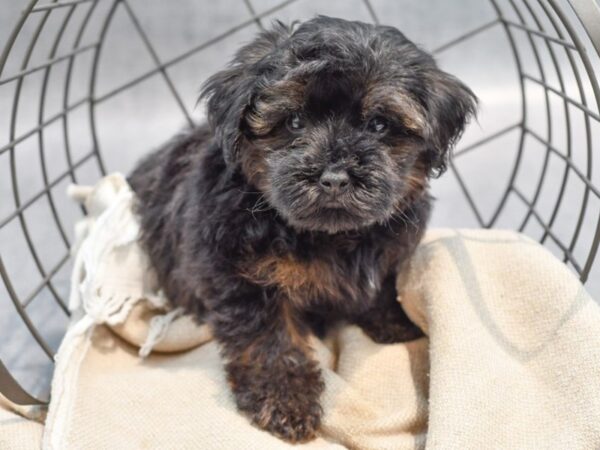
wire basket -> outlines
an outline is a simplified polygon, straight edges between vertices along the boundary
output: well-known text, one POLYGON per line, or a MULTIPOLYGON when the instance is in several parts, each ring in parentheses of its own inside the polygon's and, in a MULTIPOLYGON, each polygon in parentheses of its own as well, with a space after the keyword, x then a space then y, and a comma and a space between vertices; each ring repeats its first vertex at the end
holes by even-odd
POLYGON ((46 395, 54 355, 68 321, 69 251, 73 238, 73 224, 85 212, 64 198, 68 183, 91 183, 112 170, 128 171, 139 157, 185 125, 202 121, 203 109, 195 107, 200 82, 226 62, 236 48, 272 19, 291 20, 313 17, 317 13, 396 26, 436 55, 443 68, 461 77, 483 101, 478 122, 470 126, 454 154, 450 172, 432 185, 437 200, 433 225, 516 228, 540 241, 567 264, 597 297, 600 293, 599 268, 593 265, 600 241, 600 176, 593 169, 593 157, 600 154, 600 90, 597 77, 600 49, 600 8, 595 0, 461 0, 460 7, 441 0, 418 2, 399 0, 352 0, 321 2, 306 0, 244 0, 217 2, 143 0, 33 0, 0 20, 10 32, 0 56, 0 333, 0 391, 9 392, 15 402, 32 403, 46 395))

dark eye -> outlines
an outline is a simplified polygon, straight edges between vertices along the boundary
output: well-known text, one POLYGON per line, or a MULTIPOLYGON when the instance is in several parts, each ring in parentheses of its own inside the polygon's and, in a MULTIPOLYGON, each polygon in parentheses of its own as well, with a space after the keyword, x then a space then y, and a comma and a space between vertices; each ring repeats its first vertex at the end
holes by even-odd
POLYGON ((298 113, 293 113, 288 117, 287 121, 287 125, 288 129, 292 132, 298 132, 304 129, 305 125, 303 117, 298 113))
POLYGON ((376 116, 369 120, 367 127, 368 131, 373 133, 382 134, 386 132, 388 128, 388 123, 386 119, 380 116, 376 116))

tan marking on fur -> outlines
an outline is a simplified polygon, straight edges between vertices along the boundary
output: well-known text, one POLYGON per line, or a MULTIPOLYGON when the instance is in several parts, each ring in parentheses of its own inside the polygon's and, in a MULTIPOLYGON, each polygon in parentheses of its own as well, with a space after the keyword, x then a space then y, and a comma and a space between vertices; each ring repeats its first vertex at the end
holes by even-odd
POLYGON ((427 175, 427 170, 422 162, 417 162, 410 172, 406 176, 404 179, 408 186, 407 193, 405 194, 405 198, 409 203, 414 202, 417 198, 421 196, 428 187, 429 183, 427 175))
POLYGON ((262 136, 266 135, 283 119, 290 113, 299 109, 302 107, 304 98, 304 85, 295 81, 287 80, 282 80, 266 88, 260 93, 251 110, 246 116, 246 121, 252 132, 257 136, 262 136))
POLYGON ((254 134, 258 136, 262 136, 268 134, 271 130, 274 124, 269 123, 265 114, 257 111, 251 111, 246 117, 246 121, 248 125, 254 134))
POLYGON ((281 314, 287 334, 290 337, 292 345, 300 348, 304 351, 308 351, 307 334, 302 332, 302 331, 298 326, 297 320, 295 316, 295 312, 293 307, 287 299, 282 299, 281 308, 281 314))
POLYGON ((262 343, 258 340, 255 340, 245 348, 242 352, 237 355, 236 359, 236 363, 246 366, 246 365, 251 366, 252 364, 256 364, 256 358, 260 355, 260 351, 256 351, 258 347, 259 349, 262 343))
POLYGON ((363 99, 362 110, 363 117, 367 117, 375 112, 380 111, 384 113, 392 114, 399 118, 408 129, 420 134, 425 130, 425 115, 421 106, 408 95, 403 93, 399 88, 392 86, 382 86, 379 82, 374 82, 367 88, 367 92, 363 99))
MULTIPOLYGON (((297 320, 295 316, 296 312, 293 306, 288 299, 282 297, 280 305, 280 313, 279 315, 286 333, 290 340, 290 344, 301 349, 307 353, 310 349, 308 338, 309 334, 305 329, 301 328, 301 324, 297 320)), ((236 362, 245 365, 253 365, 257 364, 257 360, 265 356, 261 350, 264 343, 264 336, 259 336, 238 355, 236 362)))
POLYGON ((256 423, 260 426, 258 427, 264 428, 271 422, 273 411, 276 411, 276 405, 271 405, 271 399, 267 398, 259 412, 255 417, 256 423))
POLYGON ((255 138, 250 140, 246 139, 242 143, 240 153, 243 172, 251 183, 264 192, 269 189, 268 174, 268 169, 265 159, 265 154, 270 147, 277 146, 280 136, 269 136, 270 132, 292 112, 297 110, 303 105, 304 85, 295 81, 283 80, 268 87, 261 93, 253 106, 245 116, 245 120, 255 138))
POLYGON ((264 149, 260 148, 252 143, 245 140, 241 149, 240 154, 241 168, 248 181, 263 192, 267 191, 269 187, 268 185, 267 174, 268 168, 264 156, 264 149))
POLYGON ((283 290, 294 304, 301 304, 310 299, 325 296, 329 298, 341 298, 340 286, 336 275, 329 265, 319 260, 308 262, 302 262, 295 259, 290 256, 282 257, 269 256, 251 264, 251 269, 244 274, 249 279, 258 284, 276 286, 283 290))

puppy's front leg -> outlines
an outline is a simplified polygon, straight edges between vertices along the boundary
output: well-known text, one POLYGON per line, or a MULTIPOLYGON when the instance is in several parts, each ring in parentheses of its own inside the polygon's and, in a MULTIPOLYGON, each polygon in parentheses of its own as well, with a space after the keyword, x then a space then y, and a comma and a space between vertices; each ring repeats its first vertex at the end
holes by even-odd
POLYGON ((221 345, 226 361, 226 372, 239 410, 247 414, 256 425, 289 441, 298 442, 313 439, 320 422, 321 410, 319 398, 324 386, 316 362, 311 359, 308 341, 308 331, 295 315, 287 299, 277 292, 268 293, 258 289, 252 293, 252 297, 238 296, 221 303, 210 316, 215 335, 221 345))
POLYGON ((423 332, 408 318, 397 298, 397 294, 395 284, 395 276, 388 276, 384 281, 380 292, 373 307, 369 309, 355 318, 354 323, 361 327, 366 334, 377 343, 393 343, 410 341, 424 336, 423 332))

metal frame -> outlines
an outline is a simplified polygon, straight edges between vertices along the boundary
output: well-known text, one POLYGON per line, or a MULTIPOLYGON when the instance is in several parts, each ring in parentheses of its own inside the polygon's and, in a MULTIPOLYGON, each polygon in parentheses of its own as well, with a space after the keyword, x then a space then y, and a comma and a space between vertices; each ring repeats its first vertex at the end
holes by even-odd
MULTIPOLYGON (((251 17, 167 60, 161 60, 129 0, 31 0, 19 18, 0 56, 0 87, 14 84, 8 142, 0 142, 0 156, 8 154, 14 207, 8 215, 0 218, 0 230, 13 222, 18 223, 41 281, 26 296, 17 296, 0 251, 0 277, 11 300, 30 333, 50 359, 54 352, 33 324, 27 311, 42 290, 47 288, 64 313, 69 313, 62 297, 53 284, 53 278, 68 261, 70 244, 66 229, 73 225, 64 223, 55 204, 53 188, 66 179, 77 182, 78 169, 93 160, 101 174, 106 172, 97 132, 96 107, 157 74, 163 79, 188 123, 193 124, 192 117, 166 70, 252 24, 263 30, 263 20, 292 3, 306 0, 285 0, 262 12, 257 12, 251 0, 242 0, 251 17), (154 68, 101 95, 97 91, 97 75, 104 42, 115 11, 123 8, 153 61, 154 68), (64 254, 53 267, 44 267, 32 238, 24 212, 44 199, 48 202, 53 222, 64 245, 64 254), (16 161, 17 147, 30 138, 37 139, 44 189, 25 200, 19 189, 16 161), (25 133, 17 133, 22 86, 25 78, 42 73, 37 124, 25 133), (45 131, 48 126, 60 121, 68 170, 52 179, 47 168, 48 155, 45 145, 45 131), (70 117, 79 110, 87 110, 93 145, 93 151, 77 159, 73 157, 70 141, 70 117), (67 65, 61 111, 51 116, 45 116, 48 81, 54 67, 65 61, 67 65), (31 64, 31 57, 50 16, 58 9, 65 12, 44 63, 31 64), (72 99, 71 87, 75 61, 86 54, 92 54, 91 72, 87 93, 83 98, 72 99), (18 71, 5 74, 5 66, 17 39, 30 19, 37 20, 18 71), (78 25, 74 42, 69 52, 58 53, 65 31, 72 23, 78 8, 86 9, 78 25), (92 21, 101 24, 96 41, 82 45, 82 39, 92 21), (104 11, 98 11, 100 2, 111 5, 104 11)), ((438 54, 496 27, 501 27, 513 54, 520 92, 521 117, 518 121, 456 151, 451 164, 452 171, 478 223, 483 227, 494 227, 510 199, 515 198, 527 208, 518 229, 524 231, 532 221, 542 228, 541 244, 551 241, 562 253, 563 257, 584 283, 589 277, 600 243, 600 217, 588 217, 591 199, 600 200, 600 188, 593 184, 592 123, 600 124, 600 89, 589 52, 600 54, 600 7, 592 0, 489 0, 498 17, 453 39, 433 51, 438 54), (485 219, 457 166, 462 156, 512 132, 519 132, 516 156, 502 195, 490 218, 485 219), (573 179, 585 186, 580 209, 570 236, 559 236, 554 227, 560 211, 564 208, 566 187, 573 179), (529 140, 535 141, 545 149, 542 166, 533 196, 528 197, 517 184, 529 140), (549 217, 545 219, 539 205, 540 195, 548 183, 547 169, 552 159, 565 164, 559 182, 560 188, 549 217), (547 131, 543 136, 530 127, 526 94, 531 85, 543 88, 547 131), (584 116, 586 161, 583 167, 574 160, 572 124, 575 110, 584 116), (551 99, 562 101, 567 145, 556 144, 553 129, 551 99), (578 258, 573 251, 580 239, 583 225, 594 220, 595 233, 586 258, 578 258), (540 76, 525 72, 523 62, 524 45, 532 54, 540 76), (576 80, 577 96, 568 95, 564 79, 567 72, 576 80), (550 54, 550 69, 544 66, 540 53, 550 54), (548 70, 557 77, 558 85, 550 83, 548 70), (566 56, 569 65, 560 64, 559 56, 566 56), (577 34, 579 25, 584 28, 586 35, 577 34)), ((0 361, 0 391, 17 403, 41 403, 21 389, 0 361)), ((379 18, 370 0, 363 0, 371 21, 379 24, 379 18)))

